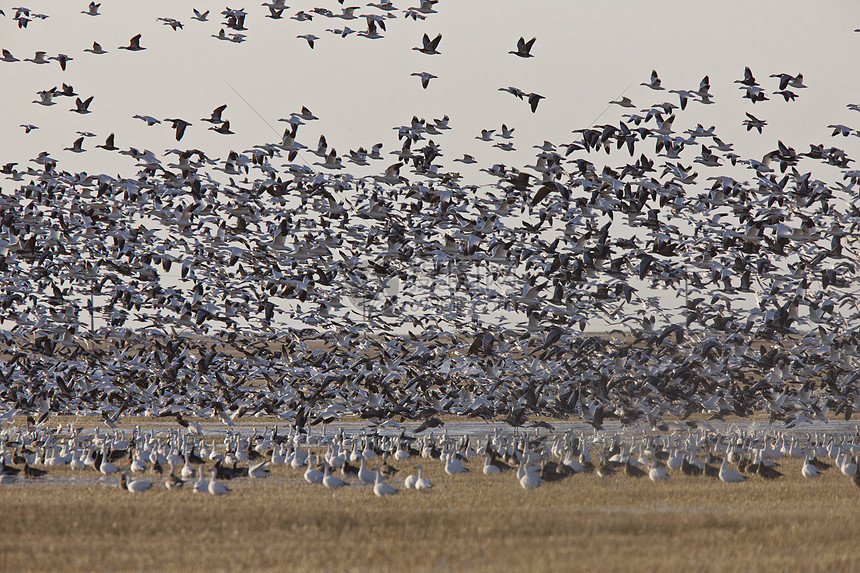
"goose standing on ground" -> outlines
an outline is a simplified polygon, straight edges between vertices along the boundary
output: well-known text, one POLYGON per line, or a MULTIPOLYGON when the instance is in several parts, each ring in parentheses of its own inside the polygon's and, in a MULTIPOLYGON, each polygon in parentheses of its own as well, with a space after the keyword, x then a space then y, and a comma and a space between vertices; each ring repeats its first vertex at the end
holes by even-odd
POLYGON ((532 489, 541 486, 541 478, 535 466, 527 463, 525 457, 520 460, 520 467, 518 471, 520 484, 523 489, 532 489))
POLYGON ((450 451, 445 454, 445 472, 452 475, 469 472, 469 469, 464 464, 456 455, 455 451, 450 451))
POLYGON ((175 463, 171 460, 169 463, 169 474, 164 483, 165 487, 170 490, 174 489, 178 489, 183 487, 185 482, 180 478, 175 475, 175 463))
POLYGON ((720 480, 726 483, 735 483, 745 481, 747 478, 735 470, 728 467, 727 455, 723 460, 723 461, 718 474, 720 480))
POLYGON ((303 475, 303 479, 308 483, 322 483, 324 477, 324 473, 316 468, 310 459, 308 459, 307 466, 305 471, 303 475))
POLYGON ((375 473, 367 468, 365 463, 365 459, 363 456, 360 461, 360 464, 357 476, 360 481, 367 484, 374 483, 376 479, 375 473))
POLYGON ((232 491, 222 482, 216 480, 217 469, 213 468, 209 471, 211 472, 211 476, 208 483, 207 490, 211 495, 219 495, 228 494, 232 491))
POLYGON ((99 458, 98 470, 104 475, 109 475, 115 473, 119 471, 119 467, 114 464, 108 460, 106 447, 103 447, 101 452, 99 458))
POLYGON ((328 488, 334 488, 341 487, 347 485, 347 482, 334 475, 330 474, 330 468, 329 463, 324 461, 324 474, 322 480, 323 485, 328 488))
POLYGON ((200 492, 206 492, 208 489, 208 481, 204 476, 203 466, 200 466, 197 470, 197 479, 193 484, 192 488, 195 493, 200 492))
POLYGON ((379 497, 387 495, 397 494, 397 489, 382 480, 382 475, 380 469, 376 468, 375 476, 375 480, 374 484, 373 489, 374 494, 379 497))
POLYGON ((648 475, 650 480, 654 482, 662 481, 668 479, 670 476, 665 467, 662 463, 656 460, 653 460, 648 471, 648 475))
POLYGON ((152 484, 149 480, 143 479, 130 479, 125 471, 121 475, 121 487, 126 489, 130 492, 135 493, 139 493, 147 490, 151 488, 152 484))
POLYGON ((414 485, 415 489, 424 491, 429 489, 433 487, 433 483, 429 479, 424 477, 423 472, 423 466, 420 464, 415 467, 417 468, 419 473, 414 485))
POLYGON ((807 455, 805 457, 801 472, 804 478, 809 479, 819 477, 819 469, 813 464, 811 460, 811 456, 807 455))
POLYGON ((265 478, 269 476, 270 472, 268 468, 269 461, 265 460, 249 467, 248 471, 248 475, 253 478, 265 478))

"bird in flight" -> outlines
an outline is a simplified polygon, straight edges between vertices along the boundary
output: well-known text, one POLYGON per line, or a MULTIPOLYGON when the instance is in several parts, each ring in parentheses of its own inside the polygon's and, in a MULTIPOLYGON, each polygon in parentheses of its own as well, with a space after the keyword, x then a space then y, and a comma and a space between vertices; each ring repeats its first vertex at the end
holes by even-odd
POLYGON ((530 52, 536 40, 535 36, 530 40, 527 43, 524 38, 520 37, 517 43, 517 49, 507 52, 510 54, 512 54, 522 58, 529 58, 534 56, 530 52))
POLYGON ((184 134, 187 127, 191 125, 190 123, 184 120, 177 118, 165 118, 164 122, 165 121, 172 123, 172 127, 175 131, 175 135, 176 141, 180 141, 184 134))
POLYGON ((140 45, 141 34, 137 34, 137 35, 131 38, 128 46, 120 46, 119 49, 123 49, 131 51, 140 51, 146 49, 140 45))
POLYGON ((427 88, 431 79, 435 79, 438 77, 428 72, 423 72, 417 73, 411 73, 411 76, 416 76, 421 78, 422 87, 425 89, 427 88))
POLYGON ((92 16, 97 16, 101 14, 98 11, 101 4, 100 3, 90 2, 88 9, 80 13, 92 16))
POLYGON ((85 100, 81 100, 78 96, 75 103, 76 107, 69 110, 81 114, 87 114, 92 113, 87 109, 92 101, 94 96, 91 96, 85 100))
POLYGON ((442 37, 441 33, 431 40, 425 32, 422 39, 423 45, 422 47, 413 47, 413 49, 425 54, 432 55, 436 54, 440 54, 437 49, 442 37))

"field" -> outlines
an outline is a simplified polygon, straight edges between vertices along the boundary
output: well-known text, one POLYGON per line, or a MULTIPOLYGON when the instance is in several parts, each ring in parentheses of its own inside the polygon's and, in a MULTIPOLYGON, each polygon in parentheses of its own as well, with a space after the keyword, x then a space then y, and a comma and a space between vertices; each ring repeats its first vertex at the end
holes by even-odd
MULTIPOLYGON (((714 479, 676 474, 660 484, 619 475, 602 479, 593 474, 581 474, 528 491, 520 489, 512 472, 485 477, 476 458, 472 460, 470 474, 447 476, 438 460, 421 460, 435 487, 426 493, 403 489, 398 495, 378 499, 367 486, 352 486, 334 490, 302 482, 300 471, 278 466, 267 480, 239 479, 230 483, 231 495, 216 497, 184 490, 169 491, 159 485, 148 492, 133 495, 116 487, 119 478, 105 478, 89 485, 38 485, 33 481, 0 486, 0 571, 89 570, 173 570, 435 571, 444 570, 505 571, 638 570, 759 571, 860 570, 859 524, 860 490, 834 467, 814 481, 802 478, 799 460, 786 460, 780 469, 787 475, 772 483, 756 477, 739 484, 724 484, 714 479)), ((418 459, 397 462, 400 472, 390 481, 399 487, 418 459)))

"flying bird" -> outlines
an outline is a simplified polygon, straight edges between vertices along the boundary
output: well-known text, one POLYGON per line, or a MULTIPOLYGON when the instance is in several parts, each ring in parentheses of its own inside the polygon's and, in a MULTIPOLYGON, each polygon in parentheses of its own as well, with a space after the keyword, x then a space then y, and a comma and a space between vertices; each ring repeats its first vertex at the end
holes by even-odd
POLYGON ((76 107, 69 110, 76 113, 83 114, 88 114, 92 112, 88 108, 93 99, 94 96, 91 96, 85 100, 81 100, 78 96, 75 103, 76 107))
POLYGON ((142 120, 149 126, 161 123, 161 121, 151 116, 145 115, 135 114, 133 118, 142 120))
POLYGON ((93 46, 92 49, 88 48, 83 50, 86 52, 92 53, 98 55, 107 53, 98 42, 93 42, 93 46))
POLYGON ((180 141, 185 133, 187 127, 192 124, 182 119, 176 118, 165 118, 164 121, 172 123, 172 127, 175 131, 175 135, 176 141, 180 141))
POLYGON ((319 38, 312 34, 306 34, 302 35, 298 35, 297 38, 305 39, 312 50, 314 48, 314 44, 315 40, 318 40, 319 38))
POLYGON ((72 61, 73 58, 65 54, 60 53, 56 56, 49 57, 48 59, 55 60, 58 62, 62 70, 65 71, 66 69, 67 62, 72 61))
POLYGON ((652 70, 651 76, 650 78, 650 82, 643 82, 639 85, 642 85, 648 87, 654 90, 661 90, 666 89, 661 86, 661 81, 657 74, 656 70, 652 70))
POLYGON ((413 47, 412 49, 428 55, 440 54, 437 49, 442 37, 441 33, 431 40, 425 32, 422 39, 423 47, 413 47))
POLYGON ((118 149, 114 144, 114 140, 115 136, 113 132, 105 139, 105 144, 101 145, 96 145, 97 148, 101 148, 109 151, 113 151, 118 149))
POLYGON ((530 41, 526 42, 523 37, 520 37, 517 43, 517 49, 507 52, 510 54, 512 54, 522 58, 529 58, 534 56, 530 52, 537 38, 533 37, 530 41))
POLYGON ((120 46, 119 49, 123 49, 131 51, 140 51, 146 49, 146 48, 140 46, 141 33, 131 38, 128 46, 120 46))
POLYGON ((435 79, 438 77, 428 72, 421 72, 419 73, 412 73, 411 76, 420 77, 422 86, 425 90, 427 88, 431 79, 435 79))
POLYGON ((756 129, 761 135, 762 129, 768 123, 764 120, 759 119, 747 112, 746 115, 748 119, 745 120, 741 123, 746 126, 748 132, 749 130, 756 129))
POLYGON ((101 5, 100 3, 90 2, 89 6, 87 10, 80 12, 83 14, 91 16, 97 16, 101 14, 98 11, 101 5))
POLYGON ((212 110, 210 117, 201 119, 203 121, 214 124, 218 124, 223 123, 224 120, 221 117, 221 115, 226 108, 228 104, 224 104, 212 110))

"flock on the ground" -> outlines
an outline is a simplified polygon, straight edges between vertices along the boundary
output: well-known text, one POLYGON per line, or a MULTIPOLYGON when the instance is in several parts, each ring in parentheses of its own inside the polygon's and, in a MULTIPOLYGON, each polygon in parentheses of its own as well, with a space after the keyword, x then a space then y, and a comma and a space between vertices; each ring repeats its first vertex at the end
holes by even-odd
MULTIPOLYGON (((623 115, 603 125, 571 126, 571 140, 538 144, 532 165, 477 165, 473 154, 450 160, 441 143, 458 118, 413 119, 398 128, 394 152, 381 143, 340 155, 325 139, 302 143, 302 125, 318 119, 307 106, 286 117, 283 137, 217 156, 209 150, 173 148, 161 154, 137 147, 120 133, 79 133, 67 152, 127 155, 127 174, 82 173, 46 151, 22 164, 1 161, 0 234, 0 419, 24 415, 41 425, 52 414, 97 414, 111 427, 124 415, 216 418, 229 425, 239 416, 271 415, 302 428, 348 416, 438 422, 439 413, 479 417, 522 426, 536 415, 586 419, 599 430, 607 419, 662 428, 667 420, 762 413, 789 426, 852 415, 858 401, 857 191, 860 174, 846 149, 856 145, 858 129, 833 122, 813 142, 771 141, 766 119, 769 106, 792 106, 807 89, 802 73, 745 68, 731 85, 668 86, 654 70, 636 93, 610 102, 623 115), (763 155, 743 158, 716 126, 686 125, 685 110, 731 98, 749 99, 750 110, 736 121, 762 140, 763 155)), ((405 9, 388 2, 293 13, 279 1, 249 11, 227 8, 215 38, 240 44, 259 18, 286 19, 293 28, 332 21, 331 41, 352 37, 378 41, 407 18, 428 24, 414 49, 429 59, 449 57, 441 34, 430 31, 438 4, 429 0, 405 9)), ((60 65, 63 70, 122 47, 129 66, 146 55, 147 33, 131 33, 128 44, 25 58, 4 48, 1 66, 60 65)), ((202 123, 227 139, 241 126, 229 123, 230 108, 223 104, 199 118, 134 115, 177 145, 202 123)), ((98 115, 99 101, 67 84, 41 89, 33 106, 57 106, 56 114, 98 115)), ((159 17, 179 35, 219 18, 207 11, 159 17)), ((508 57, 539 66, 541 40, 512 37, 508 57)), ((551 95, 507 85, 499 89, 528 104, 538 122, 551 95)), ((513 126, 483 130, 475 145, 514 149, 513 126)), ((0 15, 15 20, 22 33, 36 33, 44 15, 20 6, 0 15)), ((112 7, 91 3, 79 18, 103 17, 112 7)), ((323 38, 297 33, 301 49, 313 49, 323 38)), ((430 72, 415 72, 429 91, 441 81, 430 72)), ((859 112, 860 105, 847 102, 834 116, 859 112)), ((40 127, 22 123, 23 138, 40 127)))
POLYGON ((241 487, 245 479, 269 478, 275 468, 282 477, 334 489, 346 486, 368 486, 376 496, 393 495, 404 489, 427 491, 434 485, 424 474, 424 462, 444 467, 445 481, 470 471, 513 476, 523 489, 533 489, 544 483, 561 481, 579 474, 593 474, 604 480, 615 477, 625 480, 647 477, 656 483, 677 475, 710 477, 729 484, 754 479, 773 480, 783 477, 781 461, 802 457, 801 476, 810 480, 826 470, 842 473, 860 488, 858 432, 791 434, 770 431, 738 430, 720 433, 704 429, 651 435, 579 433, 575 431, 504 433, 497 429, 481 437, 454 437, 442 432, 422 435, 404 431, 388 435, 366 430, 348 435, 342 430, 307 434, 292 427, 206 437, 195 432, 141 430, 85 433, 79 428, 61 426, 55 429, 18 427, 3 430, 0 445, 0 484, 14 484, 20 479, 38 479, 50 474, 87 473, 119 477, 119 486, 135 494, 157 487, 222 495, 231 493, 231 483, 241 487))

